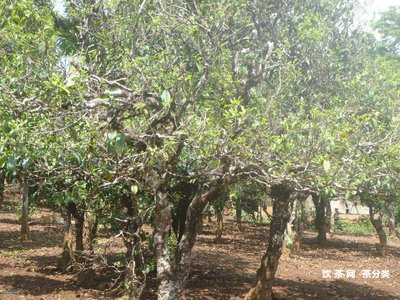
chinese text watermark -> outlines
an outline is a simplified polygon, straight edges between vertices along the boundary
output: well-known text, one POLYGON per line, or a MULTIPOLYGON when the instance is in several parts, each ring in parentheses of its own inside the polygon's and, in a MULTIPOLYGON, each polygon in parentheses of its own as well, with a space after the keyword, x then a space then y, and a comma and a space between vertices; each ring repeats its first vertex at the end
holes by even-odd
POLYGON ((344 270, 340 269, 334 270, 323 269, 322 272, 323 278, 356 278, 356 276, 359 276, 363 278, 390 278, 390 274, 389 270, 367 270, 369 269, 361 270, 359 274, 356 270, 352 269, 344 270))

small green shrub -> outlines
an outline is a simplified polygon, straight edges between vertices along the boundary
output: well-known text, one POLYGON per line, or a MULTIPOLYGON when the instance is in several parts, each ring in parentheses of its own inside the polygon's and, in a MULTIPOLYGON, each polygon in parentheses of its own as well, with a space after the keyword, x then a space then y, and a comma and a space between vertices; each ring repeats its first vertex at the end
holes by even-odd
POLYGON ((302 212, 298 212, 298 213, 297 217, 301 220, 303 221, 303 225, 305 230, 316 231, 315 221, 316 215, 315 216, 315 211, 311 210, 307 211, 305 210, 302 212))
POLYGON ((292 249, 294 242, 290 237, 289 235, 285 234, 284 239, 284 243, 285 241, 286 248, 291 249, 292 249))
POLYGON ((170 258, 172 261, 175 257, 175 253, 177 245, 177 237, 174 232, 171 232, 171 233, 168 238, 168 243, 167 247, 171 257, 170 258))
POLYGON ((360 220, 354 223, 350 221, 346 220, 339 220, 335 222, 335 231, 338 232, 355 235, 363 235, 370 236, 375 234, 375 230, 369 219, 363 219, 365 220, 360 220))
MULTIPOLYGON (((254 219, 253 215, 243 210, 242 211, 242 220, 243 222, 256 223, 260 222, 260 219, 258 215, 256 215, 254 219)), ((271 220, 270 220, 268 216, 264 214, 262 214, 262 218, 261 223, 268 224, 269 224, 271 220)))
POLYGON ((3 207, 3 211, 8 212, 16 213, 18 211, 20 204, 20 202, 5 202, 3 207))
MULTIPOLYGON (((38 208, 36 204, 37 203, 31 202, 29 204, 29 214, 28 216, 30 220, 34 214, 38 211, 38 208)), ((24 202, 20 201, 16 204, 15 209, 15 211, 17 214, 20 221, 21 221, 23 207, 23 203, 24 202)))

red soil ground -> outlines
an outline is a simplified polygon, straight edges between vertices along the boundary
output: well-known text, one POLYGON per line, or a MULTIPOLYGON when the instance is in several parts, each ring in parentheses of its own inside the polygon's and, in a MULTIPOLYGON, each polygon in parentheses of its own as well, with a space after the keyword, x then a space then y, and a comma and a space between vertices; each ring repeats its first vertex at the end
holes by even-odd
MULTIPOLYGON (((299 253, 283 255, 278 271, 274 291, 276 299, 400 299, 400 241, 394 238, 389 240, 389 255, 384 258, 376 257, 374 244, 378 241, 377 237, 363 237, 336 235, 330 239, 326 247, 322 248, 317 245, 315 233, 307 232, 303 238, 304 247, 299 253), (339 270, 356 269, 356 278, 323 279, 322 269, 339 270), (391 278, 363 278, 358 274, 364 269, 375 270, 389 270, 391 278)), ((31 240, 24 242, 19 241, 19 224, 15 213, 3 210, 0 214, 0 299, 114 299, 108 292, 78 287, 74 275, 59 272, 55 265, 61 252, 60 247, 62 240, 61 225, 38 224, 40 216, 48 212, 41 210, 34 215, 31 227, 31 240)), ((265 250, 269 226, 257 224, 244 224, 244 231, 238 231, 232 219, 227 217, 222 243, 215 244, 211 226, 206 226, 195 247, 193 267, 182 299, 242 299, 255 282, 255 274, 261 257, 265 250)), ((121 244, 121 252, 125 251, 121 244)), ((146 299, 153 298, 148 295, 146 299)))

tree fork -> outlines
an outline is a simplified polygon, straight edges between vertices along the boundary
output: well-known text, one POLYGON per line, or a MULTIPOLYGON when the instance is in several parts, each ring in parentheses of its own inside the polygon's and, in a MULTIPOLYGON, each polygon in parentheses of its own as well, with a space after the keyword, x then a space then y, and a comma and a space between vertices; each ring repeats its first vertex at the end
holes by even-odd
POLYGON ((178 243, 175 254, 174 264, 172 267, 167 246, 171 220, 171 211, 168 205, 167 195, 162 193, 157 196, 156 203, 156 223, 155 246, 157 258, 157 272, 160 283, 158 289, 158 299, 167 300, 173 300, 178 299, 183 290, 184 284, 189 273, 192 257, 192 250, 196 240, 198 224, 201 220, 203 212, 207 204, 221 196, 229 180, 225 178, 225 181, 217 180, 211 189, 207 192, 198 191, 190 203, 186 215, 185 229, 181 238, 178 243))
POLYGON ((202 217, 202 214, 207 204, 219 198, 223 194, 228 183, 229 179, 217 180, 209 191, 205 193, 198 192, 191 202, 188 209, 187 214, 185 228, 185 232, 177 247, 175 255, 175 268, 173 284, 177 287, 177 293, 178 299, 183 289, 185 282, 190 270, 192 256, 192 252, 197 236, 197 225, 202 217))
POLYGON ((374 207, 371 204, 369 207, 369 212, 370 220, 372 224, 377 232, 379 237, 379 244, 375 244, 378 256, 382 256, 382 257, 386 255, 387 251, 387 237, 383 227, 383 221, 382 223, 383 214, 383 210, 381 209, 378 210, 378 217, 376 220, 374 216, 376 212, 374 207))

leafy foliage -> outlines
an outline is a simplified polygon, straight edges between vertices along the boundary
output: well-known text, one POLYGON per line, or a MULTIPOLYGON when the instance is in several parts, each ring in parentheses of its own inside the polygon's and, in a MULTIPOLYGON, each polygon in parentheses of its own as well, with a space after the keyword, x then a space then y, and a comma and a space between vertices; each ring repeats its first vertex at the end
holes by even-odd
POLYGON ((345 194, 347 198, 360 197, 364 204, 378 208, 399 200, 400 121, 398 8, 392 8, 374 25, 383 37, 381 41, 353 24, 355 2, 342 0, 328 1, 166 1, 162 0, 136 1, 66 1, 66 16, 58 15, 47 1, 0 1, 0 168, 9 182, 18 181, 36 185, 53 208, 76 210, 77 216, 93 211, 100 223, 111 223, 114 230, 121 232, 130 255, 127 265, 135 261, 136 282, 145 282, 147 267, 155 260, 143 257, 143 251, 155 250, 160 278, 175 269, 183 282, 188 262, 184 257, 193 247, 196 236, 194 224, 206 205, 218 198, 234 183, 237 197, 253 204, 261 204, 270 186, 283 183, 298 191, 320 193, 328 197, 345 194), (168 233, 179 205, 186 207, 182 242, 168 233), (154 227, 154 237, 144 234, 144 225, 154 227), (254 187, 266 186, 262 194, 254 187))

